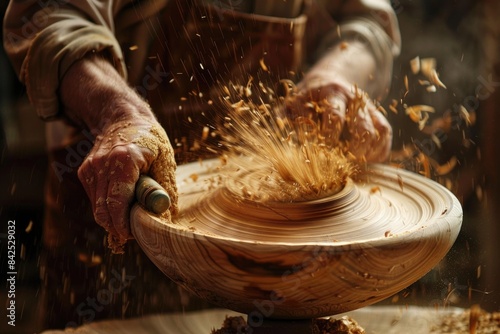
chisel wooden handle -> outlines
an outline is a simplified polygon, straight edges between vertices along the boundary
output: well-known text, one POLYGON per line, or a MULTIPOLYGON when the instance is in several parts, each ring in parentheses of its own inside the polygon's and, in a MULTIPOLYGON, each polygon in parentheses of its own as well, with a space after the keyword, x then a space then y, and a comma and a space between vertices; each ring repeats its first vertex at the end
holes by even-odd
POLYGON ((145 175, 141 175, 136 185, 135 193, 137 201, 143 205, 147 210, 157 214, 163 213, 168 210, 171 204, 171 200, 168 194, 160 184, 150 177, 145 175))

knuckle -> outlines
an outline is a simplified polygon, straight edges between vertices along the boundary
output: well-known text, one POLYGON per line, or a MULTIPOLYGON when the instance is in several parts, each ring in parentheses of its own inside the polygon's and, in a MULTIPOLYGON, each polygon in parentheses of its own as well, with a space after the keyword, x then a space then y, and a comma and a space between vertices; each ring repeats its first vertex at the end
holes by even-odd
POLYGON ((112 184, 110 191, 110 194, 115 197, 119 196, 125 199, 129 199, 126 201, 131 203, 135 189, 135 183, 133 182, 127 182, 117 181, 112 184))
POLYGON ((114 146, 109 150, 108 154, 107 154, 109 158, 113 159, 114 158, 121 158, 129 156, 133 150, 133 149, 130 144, 125 144, 127 145, 120 145, 114 146))
POLYGON ((95 203, 94 216, 95 221, 100 225, 106 228, 108 227, 109 223, 109 213, 107 208, 106 201, 104 198, 101 197, 97 199, 95 203))
POLYGON ((124 202, 114 197, 108 197, 106 200, 107 207, 109 211, 115 213, 118 211, 118 212, 124 209, 124 202))

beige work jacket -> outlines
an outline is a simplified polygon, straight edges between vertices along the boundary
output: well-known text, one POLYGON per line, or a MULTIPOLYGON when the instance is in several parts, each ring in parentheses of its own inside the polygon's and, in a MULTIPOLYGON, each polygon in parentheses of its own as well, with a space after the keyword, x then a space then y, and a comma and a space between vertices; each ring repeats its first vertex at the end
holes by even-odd
MULTIPOLYGON (((177 102, 194 93, 200 95, 217 81, 231 79, 244 72, 249 76, 263 58, 271 68, 275 65, 277 73, 306 70, 308 65, 326 48, 345 36, 361 38, 370 45, 378 66, 374 86, 368 89, 373 97, 382 96, 390 82, 393 57, 399 53, 400 41, 395 10, 386 0, 320 0, 306 1, 296 17, 282 17, 252 14, 234 11, 229 4, 245 3, 245 0, 232 1, 210 0, 211 4, 198 4, 193 0, 151 0, 135 1, 129 0, 87 1, 51 0, 11 0, 4 21, 4 46, 21 81, 26 85, 28 96, 40 118, 44 120, 58 120, 62 114, 58 96, 59 83, 67 70, 74 62, 90 52, 107 52, 119 73, 144 97, 151 100, 151 104, 175 145, 179 145, 180 137, 186 129, 175 124, 183 122, 199 109, 200 101, 188 101, 189 105, 184 107, 177 102), (171 116, 183 109, 186 114, 171 116), (286 66, 279 69, 284 58, 286 66), (212 37, 222 30, 223 35, 212 37)), ((49 148, 62 147, 76 131, 63 122, 48 122, 47 129, 49 148)), ((276 15, 284 11, 282 1, 257 1, 254 9, 276 15)))

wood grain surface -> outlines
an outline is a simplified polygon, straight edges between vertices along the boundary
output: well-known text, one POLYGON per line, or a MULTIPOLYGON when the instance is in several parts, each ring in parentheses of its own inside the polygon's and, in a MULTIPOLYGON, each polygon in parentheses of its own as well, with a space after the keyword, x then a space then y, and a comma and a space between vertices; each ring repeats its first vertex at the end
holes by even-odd
POLYGON ((224 308, 244 313, 276 318, 310 318, 342 313, 369 305, 386 298, 405 288, 430 271, 448 252, 459 232, 462 220, 462 210, 459 202, 448 190, 436 183, 413 173, 383 165, 373 165, 360 174, 337 195, 311 202, 287 203, 258 203, 235 196, 235 182, 245 178, 245 174, 234 178, 221 177, 217 160, 181 166, 178 173, 180 215, 172 222, 167 222, 136 205, 131 211, 132 231, 145 253, 168 277, 205 299, 224 308))

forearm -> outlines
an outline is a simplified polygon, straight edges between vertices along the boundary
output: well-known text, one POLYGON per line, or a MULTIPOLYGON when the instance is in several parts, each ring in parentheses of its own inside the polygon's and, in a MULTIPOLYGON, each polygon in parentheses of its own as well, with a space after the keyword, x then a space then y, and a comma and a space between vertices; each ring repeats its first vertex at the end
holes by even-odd
POLYGON ((158 123, 148 104, 135 92, 119 74, 109 60, 99 55, 88 55, 73 64, 62 78, 59 97, 64 115, 82 127, 88 128, 95 136, 94 145, 78 170, 78 176, 89 197, 96 222, 109 232, 108 239, 109 245, 114 252, 121 253, 127 239, 132 237, 129 224, 129 208, 135 199, 134 194, 135 186, 140 174, 148 174, 156 180, 167 190, 172 201, 172 208, 162 216, 166 219, 170 219, 170 214, 177 212, 177 195, 175 179, 175 163, 173 151, 166 133, 158 123))
POLYGON ((374 93, 370 91, 371 83, 375 78, 376 68, 376 62, 368 46, 361 41, 357 40, 339 42, 330 49, 315 63, 307 73, 303 81, 307 83, 307 88, 324 87, 333 84, 337 85, 339 84, 350 87, 355 85, 369 94, 374 93))
POLYGON ((389 0, 355 0, 343 1, 339 8, 339 1, 325 0, 316 0, 334 17, 340 18, 338 25, 323 37, 317 53, 323 56, 315 71, 320 76, 326 76, 334 74, 336 79, 343 79, 351 85, 355 84, 368 93, 374 99, 383 99, 387 94, 392 78, 392 69, 394 58, 400 53, 401 41, 396 14, 389 0), (323 66, 329 58, 331 63, 323 66))
POLYGON ((116 70, 109 60, 97 55, 90 55, 72 64, 61 81, 60 92, 60 98, 65 116, 79 125, 100 133, 109 125, 124 120, 144 121, 148 122, 154 121, 155 117, 146 102, 133 90, 116 70))
POLYGON ((113 33, 113 12, 110 8, 118 10, 129 0, 118 0, 98 2, 94 1, 59 1, 11 0, 4 21, 4 42, 5 48, 20 79, 26 86, 27 94, 37 113, 44 120, 51 120, 61 116, 60 103, 58 94, 62 78, 75 61, 84 57, 91 52, 106 53, 122 76, 126 78, 126 71, 122 58, 121 48, 113 33))

